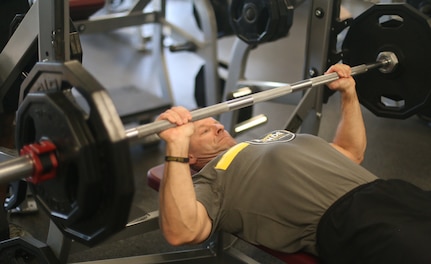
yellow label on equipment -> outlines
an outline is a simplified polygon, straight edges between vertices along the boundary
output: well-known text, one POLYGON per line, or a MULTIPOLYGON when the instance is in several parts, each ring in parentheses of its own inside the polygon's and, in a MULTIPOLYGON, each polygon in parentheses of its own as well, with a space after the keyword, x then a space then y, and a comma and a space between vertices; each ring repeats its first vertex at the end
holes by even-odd
POLYGON ((240 143, 229 149, 222 157, 217 164, 215 168, 217 169, 226 170, 229 166, 238 153, 250 144, 244 142, 242 143, 240 143))

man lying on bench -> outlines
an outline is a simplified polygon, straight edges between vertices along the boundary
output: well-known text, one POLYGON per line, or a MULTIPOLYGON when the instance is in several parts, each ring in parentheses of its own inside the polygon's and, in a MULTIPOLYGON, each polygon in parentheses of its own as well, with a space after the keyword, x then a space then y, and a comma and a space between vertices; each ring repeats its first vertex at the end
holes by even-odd
POLYGON ((339 64, 331 66, 328 72, 336 72, 341 78, 329 84, 329 88, 341 92, 342 114, 333 142, 329 144, 321 138, 305 134, 296 134, 286 131, 274 131, 261 138, 237 144, 220 123, 210 117, 192 123, 190 112, 183 107, 173 107, 159 116, 157 120, 167 120, 178 126, 164 131, 158 135, 166 142, 166 159, 164 175, 160 187, 160 222, 162 231, 167 241, 173 245, 204 242, 213 233, 219 230, 234 234, 251 243, 278 251, 290 253, 302 251, 317 255, 322 263, 431 263, 431 194, 401 180, 382 180, 360 166, 366 146, 366 135, 360 107, 355 90, 355 82, 347 65, 339 64), (191 177, 190 167, 199 173, 191 177))

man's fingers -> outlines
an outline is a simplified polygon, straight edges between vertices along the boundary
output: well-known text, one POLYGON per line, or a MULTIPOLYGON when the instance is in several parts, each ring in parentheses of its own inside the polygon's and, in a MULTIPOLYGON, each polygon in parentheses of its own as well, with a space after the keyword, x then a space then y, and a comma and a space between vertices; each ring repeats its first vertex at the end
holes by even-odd
POLYGON ((340 64, 334 64, 336 65, 332 65, 326 72, 327 73, 335 72, 337 73, 339 77, 343 78, 345 77, 349 77, 351 74, 351 69, 348 65, 340 64))
POLYGON ((188 123, 191 119, 192 118, 190 113, 186 108, 182 107, 171 107, 173 108, 167 110, 163 113, 160 115, 158 119, 162 120, 166 120, 174 124, 178 125, 182 125, 188 123))

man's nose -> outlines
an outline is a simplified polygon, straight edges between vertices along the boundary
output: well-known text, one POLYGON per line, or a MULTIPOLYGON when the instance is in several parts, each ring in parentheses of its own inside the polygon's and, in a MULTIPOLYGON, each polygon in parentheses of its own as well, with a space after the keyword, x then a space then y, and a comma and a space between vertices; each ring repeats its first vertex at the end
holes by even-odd
POLYGON ((223 132, 224 130, 224 126, 221 124, 215 124, 214 127, 216 134, 219 134, 223 132))

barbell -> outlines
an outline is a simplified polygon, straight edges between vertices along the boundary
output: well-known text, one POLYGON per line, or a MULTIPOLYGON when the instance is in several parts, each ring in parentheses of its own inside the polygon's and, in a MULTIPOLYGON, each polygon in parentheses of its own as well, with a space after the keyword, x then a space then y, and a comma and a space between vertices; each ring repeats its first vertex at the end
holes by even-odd
MULTIPOLYGON (((126 227, 134 193, 134 180, 129 148, 130 144, 140 142, 143 138, 173 127, 171 123, 164 121, 158 121, 125 130, 112 101, 105 88, 77 61, 69 61, 64 63, 37 63, 22 84, 21 95, 22 100, 17 113, 16 126, 16 140, 21 156, 0 164, 0 182, 8 182, 23 178, 27 179, 36 199, 48 213, 51 219, 65 235, 88 246, 94 245, 126 227), (72 92, 76 90, 82 96, 84 105, 78 103, 72 92)), ((365 76, 373 76, 368 71, 390 81, 400 76, 409 75, 408 79, 423 78, 423 72, 408 71, 411 61, 422 60, 415 52, 409 57, 409 49, 405 50, 397 47, 397 39, 392 39, 392 44, 375 47, 369 51, 367 57, 372 63, 352 67, 352 75, 365 76)), ((193 121, 235 110, 295 92, 326 84, 338 78, 336 72, 304 80, 285 86, 263 91, 196 110, 191 112, 193 121)), ((402 82, 405 89, 410 84, 402 82)), ((404 20, 410 20, 409 16, 404 16, 404 20)), ((425 44, 416 42, 417 47, 425 44)), ((431 68, 421 65, 427 69, 431 68)))
MULTIPOLYGON (((230 100, 195 110, 191 112, 193 122, 201 119, 244 108, 262 102, 271 100, 291 93, 326 84, 338 79, 338 75, 335 73, 331 73, 303 80, 289 85, 277 87, 272 89, 259 92, 235 99, 230 100)), ((379 53, 375 62, 368 64, 362 64, 351 68, 352 76, 367 72, 368 71, 375 68, 379 68, 382 73, 391 73, 398 66, 398 60, 395 54, 391 52, 382 52, 379 53)), ((152 123, 129 129, 126 132, 127 137, 133 141, 140 141, 142 138, 152 134, 157 133, 176 126, 165 120, 161 120, 152 123)))
MULTIPOLYGON (((125 130, 110 98, 105 89, 75 60, 63 63, 37 63, 23 84, 29 92, 21 103, 17 113, 17 143, 21 156, 0 164, 0 179, 2 183, 24 178, 29 182, 36 199, 49 214, 54 223, 68 236, 84 244, 91 246, 100 242, 112 234, 124 228, 127 221, 134 191, 132 166, 129 155, 129 144, 139 142, 146 137, 175 126, 164 119, 125 130), (70 87, 75 87, 85 100, 86 106, 79 105, 70 92, 70 87)), ((270 100, 290 93, 322 85, 338 79, 337 73, 331 73, 231 100, 196 110, 191 112, 193 121, 235 110, 261 102, 270 100)), ((398 60, 393 52, 380 52, 375 62, 352 67, 352 76, 377 68, 386 73, 398 67, 398 60)))

